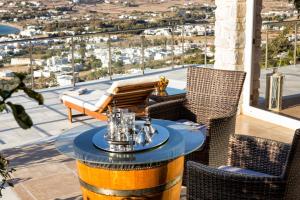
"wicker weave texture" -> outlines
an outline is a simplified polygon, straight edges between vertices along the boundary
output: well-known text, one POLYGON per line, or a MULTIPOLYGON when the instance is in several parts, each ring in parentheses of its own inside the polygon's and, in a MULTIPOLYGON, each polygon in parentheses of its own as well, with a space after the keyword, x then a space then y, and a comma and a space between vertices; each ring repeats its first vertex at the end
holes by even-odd
POLYGON ((193 200, 208 199, 212 200, 217 199, 227 200, 232 199, 265 199, 263 200, 284 199, 293 200, 300 199, 300 138, 300 130, 296 130, 292 145, 290 145, 276 141, 260 138, 248 136, 236 135, 230 137, 230 142, 228 154, 228 162, 223 164, 250 169, 272 175, 272 177, 260 177, 224 171, 198 163, 192 162, 187 163, 188 172, 187 193, 189 200, 193 200))
POLYGON ((290 200, 300 199, 300 129, 298 129, 295 134, 292 145, 290 153, 289 152, 288 164, 286 167, 287 186, 286 189, 285 199, 290 200))
POLYGON ((273 177, 258 177, 242 175, 219 170, 215 168, 190 161, 187 163, 188 169, 187 196, 187 200, 203 200, 201 199, 210 200, 251 200, 256 199, 267 200, 278 200, 283 198, 284 192, 283 185, 284 187, 284 182, 281 178, 277 177, 271 178, 273 177))
POLYGON ((284 170, 287 157, 290 150, 290 145, 267 139, 242 135, 236 135, 230 137, 229 148, 228 165, 233 166, 249 169, 257 171, 276 176, 280 176, 284 170))
POLYGON ((189 67, 187 75, 187 93, 185 99, 175 100, 156 104, 148 107, 147 112, 152 118, 156 118, 172 120, 186 119, 203 124, 207 125, 207 142, 208 144, 204 151, 197 151, 191 154, 205 153, 210 155, 188 155, 185 160, 191 160, 208 164, 208 159, 210 165, 215 166, 226 161, 226 154, 223 150, 228 146, 229 134, 234 133, 237 108, 245 77, 245 72, 223 70, 195 67, 189 67))
POLYGON ((198 119, 202 122, 206 120, 213 114, 217 115, 221 114, 230 109, 237 107, 242 89, 245 77, 245 72, 235 71, 221 70, 206 68, 192 67, 188 67, 187 92, 186 98, 191 111, 196 114, 203 117, 198 119), (207 108, 205 113, 203 113, 204 109, 201 109, 201 107, 207 108), (198 109, 200 109, 201 113, 198 113, 198 109))

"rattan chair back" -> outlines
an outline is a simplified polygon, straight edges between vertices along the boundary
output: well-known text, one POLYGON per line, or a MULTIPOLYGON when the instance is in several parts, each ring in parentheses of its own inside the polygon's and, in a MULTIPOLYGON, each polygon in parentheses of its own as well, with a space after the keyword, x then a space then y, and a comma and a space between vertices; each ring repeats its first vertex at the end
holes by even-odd
POLYGON ((285 199, 289 200, 300 199, 300 129, 297 129, 295 133, 290 152, 288 158, 287 162, 285 175, 287 179, 287 181, 285 199))
POLYGON ((234 71, 214 69, 199 67, 189 67, 187 75, 187 93, 186 97, 187 101, 187 106, 189 107, 189 111, 193 113, 197 119, 194 119, 199 122, 206 122, 210 118, 214 116, 219 116, 234 109, 237 109, 246 73, 241 71, 234 71))

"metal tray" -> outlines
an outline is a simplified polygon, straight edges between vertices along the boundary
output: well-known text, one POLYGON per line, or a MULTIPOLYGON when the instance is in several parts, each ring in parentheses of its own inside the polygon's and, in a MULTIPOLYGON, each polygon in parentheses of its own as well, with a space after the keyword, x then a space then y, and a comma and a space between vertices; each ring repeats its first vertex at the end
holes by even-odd
POLYGON ((153 136, 152 138, 152 142, 148 144, 144 145, 139 144, 135 143, 134 145, 128 145, 127 146, 128 142, 124 142, 124 145, 122 149, 114 148, 114 146, 111 142, 107 141, 104 137, 107 131, 107 127, 101 130, 93 136, 92 141, 94 145, 98 148, 109 152, 124 153, 135 152, 148 150, 154 148, 156 148, 164 144, 169 138, 169 131, 165 128, 161 126, 156 124, 152 124, 153 126, 157 131, 153 136))

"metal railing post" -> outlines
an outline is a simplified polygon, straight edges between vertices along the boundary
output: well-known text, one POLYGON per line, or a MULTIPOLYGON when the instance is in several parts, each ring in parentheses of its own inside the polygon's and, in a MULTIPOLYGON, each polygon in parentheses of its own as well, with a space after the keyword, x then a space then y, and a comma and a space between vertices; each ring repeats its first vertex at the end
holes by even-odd
POLYGON ((33 54, 32 56, 33 46, 31 41, 30 39, 29 45, 30 59, 30 67, 31 81, 31 88, 34 89, 34 77, 33 62, 33 54))
POLYGON ((110 79, 111 81, 112 79, 112 68, 111 64, 112 66, 112 62, 111 47, 111 36, 112 35, 108 34, 108 42, 107 40, 108 46, 108 60, 109 58, 108 64, 108 68, 110 79))
POLYGON ((297 25, 297 21, 295 24, 295 33, 294 48, 294 65, 296 68, 297 56, 297 27, 298 29, 297 25))
POLYGON ((145 36, 142 35, 141 38, 141 60, 142 58, 141 62, 142 61, 141 63, 142 67, 141 65, 142 71, 143 76, 145 74, 144 70, 145 72, 145 59, 144 50, 145 36))
POLYGON ((266 43, 265 58, 265 68, 268 68, 268 26, 267 24, 266 35, 266 43))
POLYGON ((207 66, 207 24, 205 24, 204 31, 205 31, 204 35, 205 33, 204 37, 205 35, 205 46, 204 59, 204 63, 206 68, 207 66))
POLYGON ((73 88, 75 88, 76 84, 75 68, 74 52, 75 47, 74 42, 74 37, 71 37, 71 50, 72 62, 71 60, 72 68, 73 84, 73 88))
POLYGON ((174 35, 175 27, 176 26, 172 25, 171 34, 171 41, 172 39, 171 44, 171 49, 172 53, 171 51, 172 55, 172 69, 174 69, 175 65, 174 67, 175 61, 175 51, 174 53, 175 49, 175 44, 174 35))
POLYGON ((181 59, 182 67, 184 67, 184 52, 185 54, 184 47, 184 41, 185 43, 184 32, 185 32, 184 29, 184 23, 182 23, 182 54, 181 59))

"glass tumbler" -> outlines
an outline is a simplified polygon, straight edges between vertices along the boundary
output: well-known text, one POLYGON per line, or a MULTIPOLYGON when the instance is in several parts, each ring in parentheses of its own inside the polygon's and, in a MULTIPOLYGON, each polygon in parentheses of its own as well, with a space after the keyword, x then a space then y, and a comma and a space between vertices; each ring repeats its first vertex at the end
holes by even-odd
POLYGON ((124 130, 125 136, 126 134, 127 141, 133 141, 134 139, 133 137, 135 129, 135 113, 131 112, 126 112, 128 113, 123 113, 122 122, 123 122, 124 130))

